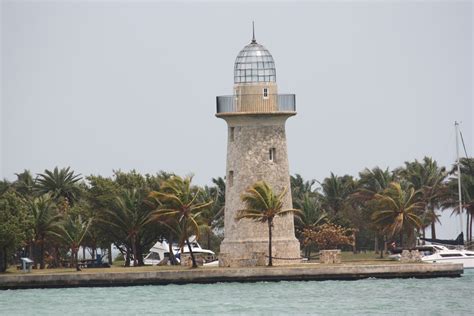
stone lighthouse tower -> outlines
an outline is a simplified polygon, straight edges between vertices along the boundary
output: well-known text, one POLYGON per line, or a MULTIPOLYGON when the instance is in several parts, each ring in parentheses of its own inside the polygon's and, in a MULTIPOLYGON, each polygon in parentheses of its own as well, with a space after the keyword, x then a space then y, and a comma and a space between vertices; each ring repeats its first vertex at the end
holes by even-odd
MULTIPOLYGON (((224 266, 240 266, 255 265, 258 257, 262 263, 263 253, 268 254, 268 225, 245 219, 236 222, 236 214, 245 207, 240 197, 246 189, 257 181, 263 180, 270 184, 276 192, 281 192, 284 188, 288 189, 284 202, 284 208, 292 208, 285 128, 285 122, 290 117, 296 115, 295 94, 278 94, 275 64, 272 56, 268 50, 256 41, 254 32, 252 41, 241 50, 237 56, 234 67, 234 83, 233 96, 217 96, 217 117, 226 120, 228 127, 226 178, 225 235, 220 249, 221 257, 220 264, 224 266)), ((282 217, 276 217, 274 221, 272 249, 275 265, 295 263, 300 256, 299 242, 295 237, 293 215, 287 215, 282 217)))

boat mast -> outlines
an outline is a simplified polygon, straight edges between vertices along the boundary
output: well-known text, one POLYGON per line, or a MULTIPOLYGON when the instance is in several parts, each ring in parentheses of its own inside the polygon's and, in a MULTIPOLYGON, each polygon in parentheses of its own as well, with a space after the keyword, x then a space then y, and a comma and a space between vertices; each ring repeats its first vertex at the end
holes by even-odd
POLYGON ((459 122, 455 121, 456 142, 457 165, 458 181, 458 187, 459 207, 459 214, 461 229, 461 234, 463 231, 462 208, 462 200, 461 179, 460 161, 459 148, 459 122))

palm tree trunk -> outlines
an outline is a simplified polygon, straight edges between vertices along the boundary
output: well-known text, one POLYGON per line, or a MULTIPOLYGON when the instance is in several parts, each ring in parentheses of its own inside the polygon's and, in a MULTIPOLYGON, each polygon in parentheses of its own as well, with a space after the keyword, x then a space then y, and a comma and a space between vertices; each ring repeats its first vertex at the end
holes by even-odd
POLYGON ((269 261, 268 266, 273 266, 272 259, 272 220, 268 220, 269 238, 269 251, 268 249, 269 255, 269 261))
POLYGON ((173 240, 172 235, 170 234, 168 239, 169 255, 170 264, 172 265, 176 265, 178 264, 172 248, 173 240))
POLYGON ((471 221, 472 215, 470 214, 468 209, 466 209, 467 224, 466 231, 466 241, 469 241, 471 236, 470 232, 471 230, 471 221))
POLYGON ((44 239, 41 240, 40 249, 40 269, 44 269, 45 268, 44 257, 44 239))
POLYGON ((79 249, 78 248, 74 248, 73 251, 74 264, 76 269, 76 271, 81 271, 80 267, 79 269, 78 258, 78 253, 79 249))
POLYGON ((378 238, 379 238, 377 234, 375 234, 374 243, 374 253, 377 254, 378 252, 378 238))
POLYGON ((403 249, 404 246, 403 241, 403 231, 400 231, 399 235, 400 241, 400 245, 403 249))
POLYGON ((134 267, 138 266, 137 265, 137 255, 136 244, 135 239, 137 238, 133 235, 132 234, 132 239, 131 239, 133 255, 134 258, 133 259, 134 267))
POLYGON ((471 216, 471 220, 469 235, 470 235, 469 240, 472 241, 472 236, 473 226, 474 220, 473 222, 474 217, 472 213, 471 212, 470 218, 471 216))
POLYGON ((142 246, 140 242, 140 238, 137 238, 136 245, 137 252, 137 256, 138 266, 144 266, 144 264, 143 251, 142 246))
POLYGON ((0 251, 0 273, 3 272, 5 272, 7 268, 7 250, 5 245, 0 251))
POLYGON ((109 244, 108 253, 108 261, 109 265, 112 265, 113 264, 112 251, 112 244, 109 244))
POLYGON ((436 239, 436 231, 435 226, 435 222, 434 220, 431 224, 431 237, 432 239, 436 239))
POLYGON ((211 227, 209 224, 209 230, 207 232, 207 249, 209 249, 210 251, 211 247, 211 232, 210 227, 211 227))
POLYGON ((60 255, 59 248, 56 244, 53 248, 54 249, 53 254, 53 260, 55 268, 60 266, 60 255))
POLYGON ((468 239, 469 235, 469 230, 470 222, 469 213, 467 209, 466 211, 466 240, 468 239))
POLYGON ((28 256, 30 259, 34 261, 33 243, 32 241, 31 241, 28 246, 28 256))
POLYGON ((130 267, 130 248, 128 247, 126 247, 126 252, 125 263, 125 267, 130 267))
POLYGON ((386 255, 388 252, 387 236, 385 234, 383 237, 383 246, 384 244, 383 248, 384 247, 383 251, 386 255))
POLYGON ((380 245, 380 259, 383 259, 384 247, 384 236, 382 236, 382 239, 380 245))
POLYGON ((353 240, 352 245, 353 254, 356 254, 357 253, 356 242, 356 233, 357 232, 353 231, 352 236, 353 240))
POLYGON ((191 245, 188 238, 186 238, 186 243, 190 252, 191 257, 192 261, 192 268, 196 268, 198 267, 193 253, 191 245))

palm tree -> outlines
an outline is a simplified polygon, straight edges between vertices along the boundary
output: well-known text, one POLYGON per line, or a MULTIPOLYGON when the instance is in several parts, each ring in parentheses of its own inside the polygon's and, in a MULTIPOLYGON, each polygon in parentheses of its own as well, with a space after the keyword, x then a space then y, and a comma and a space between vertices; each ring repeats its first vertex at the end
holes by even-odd
POLYGON ((225 202, 222 197, 223 193, 220 191, 219 187, 211 187, 205 186, 202 192, 203 192, 201 199, 203 202, 211 200, 213 201, 212 205, 209 208, 205 209, 202 215, 203 220, 206 224, 204 228, 205 232, 207 236, 207 249, 211 249, 211 236, 214 230, 219 229, 223 227, 223 222, 225 202))
POLYGON ((439 167, 436 161, 429 157, 424 157, 423 161, 405 162, 405 167, 401 168, 396 171, 402 177, 413 185, 414 189, 421 192, 420 199, 425 205, 425 209, 423 213, 422 218, 424 225, 422 225, 423 233, 426 226, 431 226, 431 235, 434 240, 436 237, 436 222, 439 222, 439 215, 436 211, 441 208, 441 203, 445 195, 446 189, 445 181, 448 175, 445 167, 439 167))
POLYGON ((4 194, 10 187, 12 185, 6 180, 0 180, 0 195, 4 194))
POLYGON ((314 179, 307 181, 304 180, 301 175, 297 174, 294 175, 296 176, 290 176, 290 181, 292 197, 294 201, 301 200, 306 193, 311 194, 315 193, 314 192, 312 188, 313 186, 316 182, 314 179))
MULTIPOLYGON (((297 235, 301 242, 305 239, 304 233, 308 231, 314 231, 318 226, 323 224, 329 222, 329 218, 327 213, 323 210, 320 199, 317 195, 311 194, 311 192, 305 192, 300 200, 295 201, 294 204, 301 212, 300 214, 295 216, 295 221, 296 231, 297 235)), ((305 249, 305 257, 310 258, 311 252, 311 245, 308 245, 305 249)))
POLYGON ((374 232, 374 238, 375 244, 373 249, 377 252, 380 248, 380 257, 383 258, 384 249, 386 248, 386 236, 380 235, 376 227, 371 220, 372 214, 377 210, 377 206, 373 197, 378 193, 380 193, 388 187, 391 182, 395 179, 394 174, 387 169, 382 169, 377 167, 370 169, 367 168, 360 172, 359 173, 359 179, 357 182, 357 187, 350 197, 350 199, 355 206, 353 209, 358 211, 352 218, 352 222, 357 229, 359 240, 366 236, 368 242, 368 235, 372 236, 369 232, 374 232))
POLYGON ((245 191, 241 198, 247 208, 240 210, 235 220, 250 219, 259 222, 268 224, 269 242, 269 246, 268 250, 269 254, 269 261, 268 266, 272 266, 272 235, 273 221, 276 216, 283 216, 292 213, 298 213, 301 211, 294 209, 283 209, 283 199, 287 192, 285 188, 280 194, 276 195, 272 188, 264 181, 258 181, 245 191))
POLYGON ((50 193, 55 200, 59 202, 62 198, 64 205, 61 207, 63 212, 68 209, 69 205, 73 205, 79 198, 80 193, 80 189, 76 184, 82 179, 81 175, 75 175, 74 171, 70 170, 70 167, 59 169, 56 166, 53 171, 45 170, 44 174, 40 174, 38 175, 36 187, 39 194, 50 193))
POLYGON ((359 173, 359 179, 357 187, 353 195, 358 201, 363 202, 370 201, 374 195, 381 192, 387 188, 390 183, 394 181, 394 177, 392 173, 387 169, 383 169, 376 167, 372 169, 365 168, 362 172, 359 173))
POLYGON ((343 211, 348 207, 349 197, 355 191, 356 184, 352 176, 344 175, 346 176, 340 177, 335 175, 331 172, 330 178, 326 178, 320 183, 322 190, 322 200, 323 206, 326 211, 334 216, 341 216, 343 211))
POLYGON ((406 232, 409 240, 412 237, 414 229, 421 227, 422 223, 418 213, 425 207, 424 203, 417 201, 417 195, 419 192, 415 191, 413 187, 407 188, 402 188, 400 182, 392 182, 382 193, 378 193, 373 197, 378 204, 378 210, 372 214, 372 221, 381 228, 382 232, 392 237, 397 234, 399 234, 400 242, 403 246, 403 233, 406 232))
POLYGON ((151 211, 148 206, 144 203, 144 195, 138 190, 135 189, 131 190, 124 190, 113 200, 111 208, 106 210, 99 221, 104 223, 108 223, 121 233, 121 235, 125 238, 124 242, 130 246, 133 254, 134 266, 143 265, 143 262, 141 257, 137 250, 141 233, 149 223, 150 215, 151 211))
POLYGON ((34 196, 35 192, 35 184, 36 186, 35 180, 32 176, 30 171, 29 170, 25 170, 21 173, 16 173, 17 179, 13 184, 13 186, 18 193, 25 197, 29 198, 34 196))
POLYGON ((192 261, 192 267, 196 269, 197 265, 189 239, 194 234, 198 240, 200 236, 200 230, 202 226, 202 215, 204 211, 212 205, 213 201, 206 201, 201 198, 202 194, 201 188, 191 187, 192 175, 184 178, 177 176, 173 176, 162 183, 160 191, 154 191, 149 194, 150 198, 155 199, 160 206, 150 215, 150 222, 158 222, 167 223, 179 237, 179 245, 181 248, 186 244, 188 247, 192 261))
MULTIPOLYGON (((472 241, 472 234, 474 219, 474 158, 461 158, 460 160, 462 199, 461 207, 466 210, 466 215, 467 219, 466 223, 467 233, 466 240, 472 241)), ((450 172, 451 176, 447 183, 447 193, 442 204, 443 209, 452 208, 454 213, 459 214, 459 206, 458 183, 457 165, 456 164, 450 172)))
POLYGON ((73 264, 77 271, 81 271, 78 264, 78 251, 89 231, 92 220, 83 220, 82 215, 68 215, 65 220, 59 228, 57 232, 54 232, 54 235, 65 245, 71 250, 71 256, 73 264))
POLYGON ((57 212, 56 207, 50 195, 46 194, 26 201, 31 223, 31 228, 33 232, 33 240, 31 241, 31 245, 34 249, 33 253, 37 253, 37 247, 39 247, 39 258, 40 268, 44 269, 45 266, 44 261, 44 247, 46 239, 51 236, 54 235, 58 228, 58 223, 62 217, 57 212))

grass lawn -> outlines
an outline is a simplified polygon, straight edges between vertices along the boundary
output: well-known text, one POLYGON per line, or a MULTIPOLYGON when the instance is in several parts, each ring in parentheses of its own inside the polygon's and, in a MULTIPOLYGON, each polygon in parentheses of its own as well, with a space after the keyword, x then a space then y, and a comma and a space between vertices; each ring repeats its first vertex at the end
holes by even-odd
MULTIPOLYGON (((171 271, 188 270, 191 268, 179 266, 153 266, 131 267, 123 267, 124 261, 115 261, 111 268, 84 268, 82 271, 78 272, 73 268, 41 269, 33 269, 31 274, 61 274, 68 273, 66 274, 83 273, 117 273, 138 272, 171 271)), ((375 254, 372 250, 371 252, 362 253, 342 252, 342 264, 355 264, 359 265, 372 264, 399 264, 399 262, 388 259, 385 255, 383 259, 379 259, 379 254, 375 254)), ((312 260, 308 263, 298 263, 293 266, 313 268, 328 266, 326 265, 319 265, 317 260, 312 260)), ((5 274, 23 274, 22 270, 17 270, 15 266, 11 266, 5 274)), ((213 269, 213 267, 200 267, 197 269, 213 269)))
POLYGON ((353 252, 342 252, 341 254, 342 258, 342 262, 350 262, 371 261, 382 261, 380 262, 394 261, 392 260, 387 258, 387 254, 386 256, 385 254, 383 259, 380 259, 380 254, 377 254, 373 251, 370 251, 366 252, 362 252, 354 254, 353 252))

